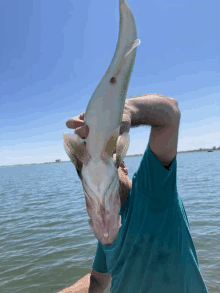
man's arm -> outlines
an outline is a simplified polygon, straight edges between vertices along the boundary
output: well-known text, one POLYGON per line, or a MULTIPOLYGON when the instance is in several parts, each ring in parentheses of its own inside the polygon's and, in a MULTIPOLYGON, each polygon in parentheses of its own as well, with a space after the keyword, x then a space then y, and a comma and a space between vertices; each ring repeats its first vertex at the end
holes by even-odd
MULTIPOLYGON (((120 132, 129 131, 130 127, 134 127, 142 125, 151 125, 151 132, 149 141, 150 147, 152 151, 160 162, 164 165, 168 165, 172 161, 176 154, 177 150, 178 135, 180 120, 180 111, 176 100, 159 94, 147 94, 125 99, 124 113, 122 121, 120 132), (125 117, 130 119, 124 119, 125 117)), ((89 132, 88 126, 85 125, 84 116, 84 112, 78 116, 70 119, 66 123, 68 128, 76 129, 75 132, 82 138, 87 136, 89 132)))
POLYGON ((150 148, 157 158, 163 165, 167 165, 172 162, 177 152, 178 134, 181 114, 180 116, 180 109, 179 111, 177 100, 170 98, 157 94, 147 94, 131 98, 126 100, 125 107, 125 111, 130 114, 131 120, 131 127, 142 125, 151 125, 151 130, 149 142, 150 148))
POLYGON ((93 268, 91 274, 88 274, 83 277, 71 286, 63 290, 58 292, 59 293, 104 293, 107 289, 109 286, 111 281, 111 277, 109 273, 104 273, 96 272, 93 268))

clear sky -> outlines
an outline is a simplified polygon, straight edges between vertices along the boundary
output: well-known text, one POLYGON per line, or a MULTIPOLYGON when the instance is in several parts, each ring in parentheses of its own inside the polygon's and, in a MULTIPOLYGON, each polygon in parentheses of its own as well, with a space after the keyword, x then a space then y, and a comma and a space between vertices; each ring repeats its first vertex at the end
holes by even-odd
MULTIPOLYGON (((61 132, 74 133, 65 126, 66 120, 84 111, 92 94, 111 62, 116 46, 119 27, 119 0, 104 1, 100 0, 89 1, 61 0, 2 0, 0 4, 0 63, 0 165, 5 165, 50 162, 56 159, 69 160, 64 150, 61 132)), ((179 136, 178 151, 217 147, 220 146, 220 36, 219 20, 220 0, 166 0, 138 0, 127 0, 136 20, 137 30, 141 44, 137 49, 136 59, 128 90, 128 96, 149 93, 159 93, 177 99, 182 115, 179 136)), ((130 130, 131 141, 127 155, 143 153, 148 143, 150 127, 141 127, 130 130)))

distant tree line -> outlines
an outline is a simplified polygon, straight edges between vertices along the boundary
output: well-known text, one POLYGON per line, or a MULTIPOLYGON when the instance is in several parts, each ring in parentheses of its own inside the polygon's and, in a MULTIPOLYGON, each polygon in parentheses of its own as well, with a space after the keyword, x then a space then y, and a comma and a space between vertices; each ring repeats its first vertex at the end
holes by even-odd
MULTIPOLYGON (((212 149, 215 150, 220 149, 220 145, 217 149, 214 145, 212 149)), ((203 150, 207 150, 207 148, 201 148, 198 150, 202 151, 203 150)))

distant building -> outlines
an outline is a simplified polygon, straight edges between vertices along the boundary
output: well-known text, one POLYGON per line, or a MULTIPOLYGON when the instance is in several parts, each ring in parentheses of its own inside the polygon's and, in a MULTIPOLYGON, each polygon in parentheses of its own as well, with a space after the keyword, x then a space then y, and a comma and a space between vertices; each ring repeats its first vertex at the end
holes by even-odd
POLYGON ((54 161, 57 163, 60 163, 61 161, 62 160, 58 159, 54 161))

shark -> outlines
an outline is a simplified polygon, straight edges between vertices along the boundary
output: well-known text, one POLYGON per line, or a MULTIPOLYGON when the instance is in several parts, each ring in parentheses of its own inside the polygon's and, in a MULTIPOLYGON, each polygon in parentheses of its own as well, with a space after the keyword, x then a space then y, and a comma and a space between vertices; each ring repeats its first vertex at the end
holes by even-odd
POLYGON ((63 133, 64 145, 65 150, 70 159, 77 169, 80 161, 82 165, 81 174, 82 187, 85 197, 87 210, 89 217, 89 224, 99 242, 106 246, 111 245, 117 237, 121 224, 121 216, 119 215, 121 206, 119 191, 119 185, 118 168, 125 157, 130 143, 130 137, 128 132, 120 133, 120 129, 126 96, 136 56, 136 47, 141 43, 137 37, 137 33, 135 21, 133 14, 125 0, 119 0, 120 19, 118 40, 114 55, 108 69, 96 88, 89 101, 84 116, 85 123, 89 129, 89 135, 84 139, 80 138, 77 134, 71 134, 63 133))

